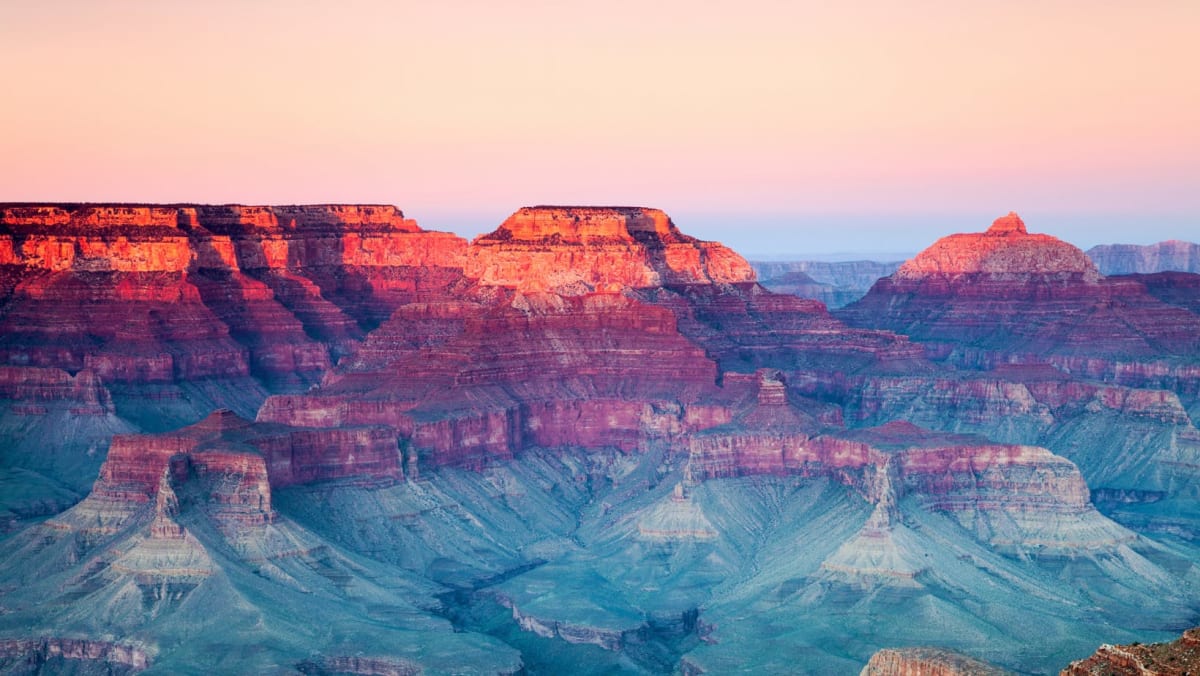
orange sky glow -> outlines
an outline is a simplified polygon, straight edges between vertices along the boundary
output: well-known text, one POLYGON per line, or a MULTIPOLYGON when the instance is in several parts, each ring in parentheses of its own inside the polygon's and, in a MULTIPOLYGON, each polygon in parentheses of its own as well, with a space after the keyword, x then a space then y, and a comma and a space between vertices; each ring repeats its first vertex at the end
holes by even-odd
POLYGON ((762 0, 630 2, 340 1, 85 2, 8 0, 0 5, 0 200, 395 203, 425 227, 470 234, 491 229, 520 205, 543 203, 638 204, 667 209, 684 230, 752 250, 865 250, 863 232, 876 247, 899 251, 920 249, 931 235, 984 227, 995 216, 1016 208, 1032 228, 1085 244, 1200 236, 1200 2, 897 2, 829 3, 762 0))

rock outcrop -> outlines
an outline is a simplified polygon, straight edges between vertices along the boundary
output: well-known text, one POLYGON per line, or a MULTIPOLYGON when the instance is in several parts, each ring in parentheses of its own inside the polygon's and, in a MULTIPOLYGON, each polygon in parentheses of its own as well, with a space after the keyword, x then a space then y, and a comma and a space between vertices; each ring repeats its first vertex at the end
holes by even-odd
POLYGON ((430 299, 401 306, 312 393, 270 397, 259 412, 259 420, 301 425, 378 424, 392 426, 424 464, 475 467, 510 459, 525 448, 616 448, 626 453, 728 420, 744 391, 724 385, 726 371, 752 373, 763 366, 834 365, 847 372, 898 361, 920 360, 920 348, 891 333, 850 329, 831 317, 819 303, 770 293, 756 284, 747 263, 726 248, 683 235, 662 211, 638 208, 532 207, 520 210, 494 232, 477 238, 469 250, 465 274, 472 284, 453 298, 430 299))
POLYGON ((1159 272, 1161 273, 1129 275, 1127 278, 1137 282, 1144 286, 1151 295, 1167 304, 1186 309, 1200 316, 1200 274, 1176 272, 1159 272))
POLYGON ((101 673, 118 675, 139 673, 151 666, 151 658, 141 646, 104 641, 56 637, 43 637, 32 639, 0 639, 0 670, 11 673, 101 673))
POLYGON ((1200 629, 1189 629, 1178 640, 1167 643, 1116 645, 1104 644, 1092 656, 1072 663, 1060 672, 1062 676, 1137 676, 1149 674, 1164 676, 1183 676, 1196 673, 1200 666, 1200 629))
MULTIPOLYGON (((671 312, 619 294, 591 294, 580 296, 515 294, 506 306, 488 308, 481 316, 463 316, 449 328, 440 345, 436 341, 392 362, 383 370, 332 377, 318 391, 304 395, 279 395, 266 400, 258 420, 310 426, 388 425, 409 442, 411 451, 432 465, 482 466, 492 461, 511 459, 518 451, 532 446, 637 449, 646 438, 675 434, 683 423, 683 407, 716 395, 717 367, 702 350, 679 334, 671 312)), ((382 326, 380 332, 405 329, 406 322, 382 326)))
POLYGON ((1001 676, 1010 673, 975 659, 948 650, 936 648, 898 648, 881 650, 874 654, 859 676, 1001 676))
POLYGON ((900 421, 878 427, 810 436, 799 426, 789 426, 774 432, 746 424, 712 428, 694 435, 690 441, 689 470, 695 479, 766 474, 829 478, 847 485, 874 504, 892 504, 908 496, 928 510, 952 515, 969 531, 993 548, 1006 551, 1036 548, 1045 553, 1117 547, 1133 540, 1133 534, 1102 518, 1091 504, 1089 490, 1075 465, 1041 447, 991 443, 978 437, 934 433, 900 421))
POLYGON ((951 277, 962 275, 983 275, 995 279, 1015 275, 1020 279, 1035 275, 1049 275, 1059 279, 1077 279, 1083 282, 1096 282, 1100 277, 1098 270, 1081 250, 1049 235, 1029 234, 1024 223, 1014 211, 1006 216, 996 219, 986 232, 978 234, 957 234, 944 237, 901 266, 892 277, 899 279, 925 279, 932 276, 951 277))
POLYGON ((0 205, 0 267, 4 268, 1 363, 80 370, 88 367, 106 382, 154 383, 256 377, 271 385, 308 384, 320 379, 335 358, 400 304, 460 280, 467 242, 446 233, 426 233, 392 206, 323 205, 280 207, 173 205, 6 205, 0 205))
POLYGON ((1194 357, 1200 349, 1200 316, 1156 299, 1140 284, 1128 278, 1104 278, 1081 250, 1047 235, 1028 234, 1022 221, 1014 214, 998 219, 986 233, 952 235, 942 239, 899 268, 893 276, 880 280, 863 299, 835 313, 850 325, 895 330, 925 344, 928 355, 963 366, 988 369, 1004 363, 1052 363, 1069 372, 1135 386, 1169 387, 1183 394, 1195 388, 1194 357))
POLYGON ((275 424, 253 423, 228 410, 218 410, 197 424, 160 435, 116 435, 92 495, 140 504, 154 499, 164 471, 176 481, 185 481, 193 474, 201 478, 235 474, 242 478, 229 495, 212 495, 214 500, 250 505, 269 519, 271 489, 318 481, 353 478, 391 480, 402 478, 401 460, 395 437, 386 428, 343 426, 319 429, 297 429, 275 424))
POLYGON ((474 239, 466 274, 486 284, 514 287, 524 291, 550 291, 564 295, 680 284, 710 284, 754 281, 754 273, 747 261, 718 243, 701 241, 682 234, 663 211, 638 207, 610 207, 541 206, 522 208, 508 218, 496 231, 474 239))

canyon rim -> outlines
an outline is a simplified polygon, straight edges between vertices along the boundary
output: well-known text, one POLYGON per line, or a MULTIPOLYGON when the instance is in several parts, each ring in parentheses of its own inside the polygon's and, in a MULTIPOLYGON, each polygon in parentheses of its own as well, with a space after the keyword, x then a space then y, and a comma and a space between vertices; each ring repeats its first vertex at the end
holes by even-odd
POLYGON ((254 205, 0 204, 0 376, 4 537, 0 541, 0 665, 11 672, 594 673, 894 673, 908 669, 1058 671, 1104 644, 1169 641, 1197 622, 1200 441, 1200 329, 1190 272, 1104 276, 1081 250, 1006 215, 981 232, 943 237, 842 309, 764 288, 742 256, 719 244, 689 237, 661 210, 636 207, 526 206, 474 241, 423 229, 395 207, 380 205, 254 205))

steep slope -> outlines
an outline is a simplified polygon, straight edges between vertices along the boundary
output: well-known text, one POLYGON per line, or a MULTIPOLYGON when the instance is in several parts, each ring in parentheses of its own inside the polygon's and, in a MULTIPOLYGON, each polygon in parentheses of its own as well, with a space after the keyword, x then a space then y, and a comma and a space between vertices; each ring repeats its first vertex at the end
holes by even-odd
POLYGON ((1182 676, 1196 672, 1200 667, 1200 629, 1191 629, 1184 632, 1181 638, 1168 643, 1118 645, 1104 644, 1093 655, 1085 659, 1073 662, 1061 672, 1061 676, 1090 676, 1102 674, 1116 676, 1150 674, 1166 676, 1182 676))
POLYGON ((1192 424, 1187 284, 1177 285, 1173 310, 1135 280, 1107 280, 1074 248, 1002 218, 990 234, 949 238, 876 286, 868 298, 877 312, 851 328, 814 301, 768 292, 741 258, 722 246, 687 237, 659 210, 629 207, 528 207, 474 242, 420 230, 392 207, 7 206, 12 258, 0 278, 0 320, 26 312, 32 334, 11 342, 11 364, 0 369, 7 479, 35 487, 3 502, 16 533, 0 540, 0 660, 89 659, 118 671, 134 662, 172 671, 198 664, 217 671, 610 673, 855 672, 880 648, 927 644, 1022 671, 1045 671, 1105 640, 1158 640, 1197 617, 1200 437, 1192 424), (157 334, 144 322, 76 349, 88 329, 55 305, 94 297, 121 309, 123 288, 145 296, 176 289, 179 302, 132 301, 126 316, 154 318, 157 334), (45 307, 68 328, 59 333, 31 308, 41 278, 70 290, 45 307), (235 350, 246 368, 223 374, 179 371, 181 364, 217 365, 216 346, 235 350), (140 361, 151 344, 168 356, 160 378, 140 361), (69 425, 78 438, 42 453, 57 424, 69 425), (125 350, 132 370, 97 371, 71 358, 117 364, 125 350), (82 494, 101 459, 105 462, 87 498, 58 514, 82 494), (877 328, 892 320, 918 340, 877 328))
POLYGON ((379 562, 348 555, 275 511, 272 492, 293 483, 334 478, 376 484, 399 477, 393 439, 364 430, 293 430, 253 423, 222 411, 189 428, 166 435, 118 437, 91 494, 77 506, 0 544, 5 612, 0 619, 0 633, 8 637, 4 658, 40 660, 46 645, 67 641, 104 642, 116 632, 135 647, 140 664, 167 671, 304 670, 309 662, 328 670, 352 673, 459 672, 509 673, 521 668, 518 655, 493 640, 454 632, 449 623, 433 615, 438 586, 379 562))
POLYGON ((480 467, 492 459, 509 459, 525 448, 617 448, 628 453, 729 419, 745 387, 724 387, 724 371, 751 373, 766 365, 829 364, 854 371, 892 361, 919 361, 919 348, 890 333, 847 329, 816 303, 770 293, 755 284, 746 261, 721 246, 684 236, 663 212, 643 208, 531 207, 517 211, 494 233, 477 238, 469 250, 466 271, 472 282, 456 298, 403 305, 316 389, 305 394, 272 396, 259 411, 259 420, 305 425, 378 424, 391 426, 421 464, 480 467))
POLYGON ((892 329, 929 344, 930 353, 963 365, 985 367, 1009 361, 1047 361, 1089 376, 1134 381, 1138 376, 1123 374, 1127 364, 1141 360, 1157 362, 1176 356, 1176 370, 1182 378, 1192 378, 1194 356, 1199 350, 1200 317, 1158 301, 1135 281, 1103 278, 1082 251, 1053 237, 1027 233, 1022 220, 1012 214, 997 220, 986 233, 953 235, 943 238, 898 269, 891 277, 880 280, 862 300, 838 312, 838 316, 852 325, 892 329))
POLYGON ((682 234, 662 210, 632 207, 539 206, 522 208, 509 217, 496 231, 474 239, 466 274, 486 284, 571 295, 591 291, 610 291, 678 284, 753 282, 755 272, 743 258, 718 243, 701 241, 682 234))
MULTIPOLYGON (((5 303, 0 308, 0 360, 8 364, 92 371, 107 384, 121 384, 135 396, 181 383, 214 382, 243 413, 252 413, 267 389, 313 384, 330 368, 330 355, 339 356, 398 306, 459 281, 466 242, 451 235, 423 232, 394 207, 322 205, 294 207, 106 205, 6 205, 0 205, 0 262, 6 269, 5 303), (258 393, 243 402, 231 392, 238 388, 258 393)), ((191 422, 211 408, 209 400, 193 407, 191 422)), ((181 410, 170 422, 190 422, 181 410)))
POLYGON ((22 491, 6 491, 0 505, 8 524, 44 516, 77 500, 93 482, 113 434, 165 430, 197 421, 216 408, 228 408, 252 418, 270 392, 302 391, 328 373, 334 361, 353 350, 369 330, 399 307, 418 300, 437 301, 461 282, 466 241, 448 234, 424 232, 394 207, 337 205, 263 207, 234 205, 0 204, 0 455, 0 467, 28 479, 22 491))
POLYGON ((1018 217, 999 218, 987 233, 954 235, 942 239, 875 286, 863 300, 836 313, 850 324, 902 331, 925 346, 927 354, 957 369, 930 379, 903 377, 851 378, 841 382, 824 374, 814 374, 810 394, 843 404, 848 420, 871 425, 901 418, 943 430, 977 432, 1006 441, 1045 446, 1077 463, 1107 511, 1128 524, 1163 532, 1197 532, 1195 483, 1200 447, 1193 419, 1200 406, 1200 316, 1188 310, 1192 287, 1186 280, 1154 279, 1154 293, 1141 277, 1102 277, 1080 250, 1046 235, 1029 235, 1018 217))
POLYGON ((1128 278, 1143 285, 1151 295, 1165 303, 1186 309, 1200 315, 1200 274, 1196 274, 1177 272, 1161 272, 1153 274, 1143 274, 1129 275, 1128 278))

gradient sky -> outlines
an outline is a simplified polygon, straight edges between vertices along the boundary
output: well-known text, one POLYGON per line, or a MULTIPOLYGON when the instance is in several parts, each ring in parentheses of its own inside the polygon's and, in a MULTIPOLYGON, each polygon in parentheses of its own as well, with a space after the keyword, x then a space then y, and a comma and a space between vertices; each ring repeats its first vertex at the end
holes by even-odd
POLYGON ((489 231, 518 206, 543 203, 637 204, 664 208, 687 233, 724 241, 747 255, 916 251, 943 233, 984 228, 995 216, 1017 209, 1030 227, 1082 245, 1200 237, 1200 2, 1009 1, 1005 2, 922 1, 838 3, 759 0, 554 2, 340 0, 336 2, 245 0, 110 2, 0 0, 0 200, 174 201, 263 203, 394 202, 427 228, 470 234, 489 231))

